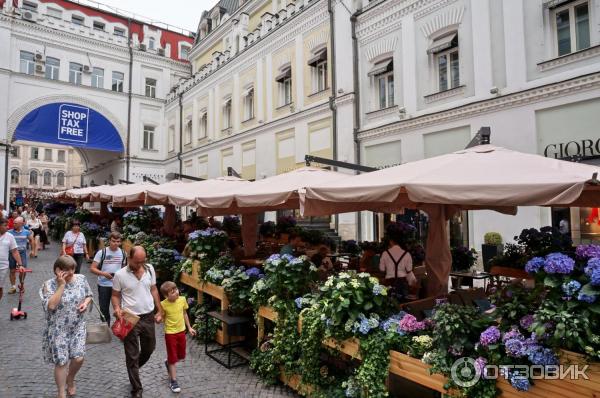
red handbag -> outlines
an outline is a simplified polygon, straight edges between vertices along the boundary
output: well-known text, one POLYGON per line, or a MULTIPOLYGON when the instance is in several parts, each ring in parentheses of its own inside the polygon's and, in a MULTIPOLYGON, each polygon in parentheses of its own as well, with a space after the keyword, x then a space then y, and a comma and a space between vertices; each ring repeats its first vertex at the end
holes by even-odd
POLYGON ((126 337, 131 331, 133 329, 134 325, 130 322, 121 317, 115 321, 111 327, 113 334, 121 340, 123 341, 126 337))

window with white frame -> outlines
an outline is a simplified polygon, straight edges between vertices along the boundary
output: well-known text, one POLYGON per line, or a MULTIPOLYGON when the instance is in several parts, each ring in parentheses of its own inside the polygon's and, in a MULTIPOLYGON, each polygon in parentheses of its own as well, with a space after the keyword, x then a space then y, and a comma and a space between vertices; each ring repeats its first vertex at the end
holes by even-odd
POLYGON ((122 37, 125 37, 125 29, 121 28, 115 27, 113 31, 114 35, 122 37))
POLYGON ((155 39, 152 37, 150 37, 148 43, 148 49, 151 50, 155 50, 156 45, 155 43, 155 39))
POLYGON ((59 80, 60 61, 59 59, 51 57, 46 57, 45 66, 45 78, 47 79, 54 80, 59 80))
POLYGON ((58 150, 57 155, 57 162, 62 162, 63 164, 66 160, 65 159, 65 151, 63 150, 58 150))
POLYGON ((77 15, 72 15, 71 19, 72 23, 79 25, 84 25, 85 23, 85 19, 83 16, 77 15))
POLYGON ((207 137, 207 111, 203 110, 200 117, 199 126, 199 133, 198 140, 203 139, 207 137))
POLYGON ((192 143, 193 124, 191 119, 186 122, 185 131, 185 144, 187 145, 192 143))
POLYGON ((327 87, 327 51, 325 48, 316 52, 313 57, 309 59, 308 64, 311 68, 312 82, 312 88, 313 94, 325 90, 327 87))
POLYGON ((44 149, 44 161, 52 161, 52 149, 48 148, 44 149))
POLYGON ((32 185, 37 186, 38 184, 38 173, 36 170, 32 170, 30 173, 29 178, 29 184, 32 185))
POLYGON ((455 88, 460 87, 460 73, 459 48, 458 35, 456 31, 451 33, 434 39, 427 52, 434 57, 434 62, 436 69, 438 85, 438 91, 444 91, 455 88))
POLYGON ((112 85, 111 87, 112 91, 121 92, 123 92, 124 78, 124 73, 115 71, 113 71, 112 74, 112 85))
POLYGON ((47 10, 47 15, 50 17, 57 19, 62 19, 62 12, 60 9, 56 9, 51 7, 48 7, 47 10))
POLYGON ((156 96, 156 90, 157 80, 155 79, 149 78, 145 78, 145 96, 148 97, 155 98, 156 96))
POLYGON ((571 2, 561 7, 557 7, 551 10, 551 20, 553 24, 554 34, 556 38, 556 43, 557 55, 561 56, 590 47, 590 24, 589 1, 577 1, 571 2))
POLYGON ((94 67, 92 71, 91 82, 91 86, 97 88, 104 88, 104 69, 96 67, 94 67))
POLYGON ((51 185, 52 175, 50 171, 45 171, 43 174, 43 185, 45 186, 49 186, 51 185))
POLYGON ((70 62, 69 65, 69 82, 73 84, 80 85, 81 85, 82 81, 83 65, 78 63, 70 62))
POLYGON ((143 130, 143 144, 142 148, 145 150, 154 150, 155 148, 154 144, 155 128, 154 126, 144 125, 143 130))
POLYGON ((227 129, 231 127, 231 121, 232 111, 231 98, 229 98, 224 101, 222 112, 223 116, 223 130, 227 129))
POLYGON ((61 171, 57 173, 56 182, 57 186, 64 186, 65 184, 65 173, 61 171))
POLYGON ((18 184, 19 182, 19 172, 17 169, 13 169, 12 171, 11 169, 11 184, 18 184))
POLYGON ((169 152, 171 152, 175 151, 175 128, 174 126, 170 126, 169 128, 168 143, 169 152))
POLYGON ((281 69, 281 73, 276 76, 275 80, 278 84, 279 96, 279 106, 289 105, 292 101, 292 79, 291 68, 292 67, 288 66, 281 69))
POLYGON ((254 118, 254 88, 250 86, 243 94, 244 117, 244 121, 254 118))
POLYGON ((394 106, 394 74, 393 59, 389 58, 382 61, 375 63, 368 74, 372 79, 372 86, 374 89, 374 95, 376 99, 376 109, 383 109, 394 106))
POLYGON ((39 148, 35 147, 31 147, 30 158, 32 160, 39 160, 39 148))
POLYGON ((34 74, 35 67, 34 54, 30 52, 24 51, 20 51, 20 72, 32 75, 34 74))
POLYGON ((29 1, 23 1, 22 5, 22 9, 32 11, 37 11, 37 7, 38 7, 37 3, 29 1))

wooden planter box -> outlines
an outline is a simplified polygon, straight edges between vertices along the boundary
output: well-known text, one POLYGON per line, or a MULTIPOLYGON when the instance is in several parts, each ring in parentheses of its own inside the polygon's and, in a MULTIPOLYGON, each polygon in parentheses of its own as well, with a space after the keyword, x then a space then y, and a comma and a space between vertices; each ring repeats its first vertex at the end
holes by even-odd
POLYGON ((333 338, 329 338, 323 341, 323 345, 333 349, 335 349, 353 358, 361 359, 360 352, 360 341, 356 338, 350 338, 339 342, 333 338))
POLYGON ((183 273, 181 274, 180 279, 181 282, 199 291, 199 293, 202 289, 202 285, 199 277, 201 265, 200 261, 196 260, 192 262, 192 270, 191 274, 183 273))
POLYGON ((443 394, 450 394, 444 387, 446 379, 442 374, 429 374, 430 365, 426 364, 420 360, 396 351, 390 351, 390 359, 389 372, 439 392, 443 394))

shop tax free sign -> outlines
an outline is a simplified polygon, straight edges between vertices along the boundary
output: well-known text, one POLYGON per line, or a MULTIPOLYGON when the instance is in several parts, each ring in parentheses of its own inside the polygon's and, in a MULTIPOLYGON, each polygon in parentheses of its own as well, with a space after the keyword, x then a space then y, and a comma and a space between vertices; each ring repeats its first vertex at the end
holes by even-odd
POLYGON ((90 112, 89 108, 67 104, 63 104, 59 107, 58 124, 58 139, 61 141, 68 141, 82 143, 88 143, 88 134, 89 116, 90 112))

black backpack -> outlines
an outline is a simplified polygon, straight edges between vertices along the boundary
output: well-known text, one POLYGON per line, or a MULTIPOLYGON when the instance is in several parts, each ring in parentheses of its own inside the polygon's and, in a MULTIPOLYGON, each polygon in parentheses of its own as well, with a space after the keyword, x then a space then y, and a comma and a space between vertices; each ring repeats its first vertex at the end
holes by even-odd
MULTIPOLYGON (((98 265, 98 270, 101 271, 102 269, 103 263, 105 259, 106 255, 107 248, 104 248, 103 247, 100 261, 98 265)), ((122 254, 122 259, 121 268, 125 267, 127 264, 127 257, 125 251, 122 249, 120 249, 122 254)))

